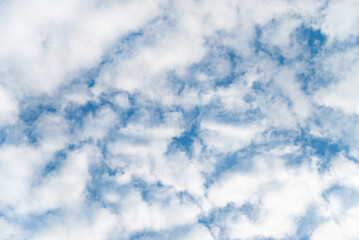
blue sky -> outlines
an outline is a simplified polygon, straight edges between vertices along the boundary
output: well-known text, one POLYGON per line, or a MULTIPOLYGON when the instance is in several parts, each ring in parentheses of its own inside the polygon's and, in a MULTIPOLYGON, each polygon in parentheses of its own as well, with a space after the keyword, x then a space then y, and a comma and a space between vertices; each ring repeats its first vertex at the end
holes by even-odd
POLYGON ((344 240, 359 239, 359 164, 359 94, 359 4, 357 0, 286 0, 220 1, 120 0, 8 1, 0 1, 0 173, 0 240, 88 239, 93 240, 153 240, 164 239, 193 240, 279 240, 283 239, 344 240))

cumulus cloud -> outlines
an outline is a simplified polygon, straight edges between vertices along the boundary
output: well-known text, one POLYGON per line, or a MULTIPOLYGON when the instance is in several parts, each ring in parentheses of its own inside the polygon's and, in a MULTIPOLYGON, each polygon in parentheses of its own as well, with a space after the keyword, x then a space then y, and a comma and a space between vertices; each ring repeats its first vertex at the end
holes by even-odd
POLYGON ((127 239, 315 239, 358 239, 359 233, 355 224, 359 220, 358 110, 358 2, 354 0, 330 1, 291 0, 217 1, 122 0, 30 1, 0 1, 0 168, 0 239, 92 239, 96 240, 127 239))

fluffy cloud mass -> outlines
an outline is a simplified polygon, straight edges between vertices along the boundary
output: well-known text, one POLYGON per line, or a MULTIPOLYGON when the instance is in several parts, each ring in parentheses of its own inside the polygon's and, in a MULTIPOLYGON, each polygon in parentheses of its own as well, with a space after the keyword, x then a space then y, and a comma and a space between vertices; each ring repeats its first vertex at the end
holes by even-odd
POLYGON ((190 240, 272 239, 359 240, 359 78, 359 2, 355 0, 238 0, 181 0, 66 0, 60 1, 38 0, 2 0, 0 7, 0 240, 61 240, 150 240, 167 239, 190 240))

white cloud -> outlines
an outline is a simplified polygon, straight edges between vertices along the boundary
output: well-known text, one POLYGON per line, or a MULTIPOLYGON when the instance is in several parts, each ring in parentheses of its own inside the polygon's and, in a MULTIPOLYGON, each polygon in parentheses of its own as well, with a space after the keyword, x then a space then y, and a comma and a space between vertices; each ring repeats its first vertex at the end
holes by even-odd
POLYGON ((18 104, 16 100, 9 90, 0 86, 0 126, 2 126, 8 124, 13 124, 17 120, 18 108, 18 104))
POLYGON ((359 238, 359 231, 355 224, 359 219, 359 206, 354 207, 349 209, 346 213, 342 214, 338 218, 327 221, 320 225, 314 232, 312 236, 312 240, 327 239, 333 239, 353 240, 359 238))
POLYGON ((311 104, 309 100, 309 97, 304 94, 300 87, 299 83, 295 81, 295 71, 287 69, 283 69, 283 70, 276 74, 275 73, 276 83, 277 83, 279 88, 289 97, 293 105, 292 108, 293 112, 299 116, 301 118, 306 118, 310 116, 311 114, 311 104))
POLYGON ((326 106, 335 108, 339 109, 348 114, 359 114, 359 98, 356 90, 359 86, 358 81, 358 68, 359 64, 355 64, 350 71, 345 72, 342 81, 338 82, 339 83, 334 83, 326 89, 323 89, 317 92, 315 97, 316 97, 318 103, 326 106))
POLYGON ((55 2, 40 0, 29 2, 20 0, 0 2, 0 30, 3 34, 0 40, 0 217, 0 239, 129 239, 144 232, 144 239, 152 238, 152 234, 160 239, 170 235, 175 239, 248 239, 265 238, 284 239, 307 235, 314 239, 357 239, 359 234, 353 222, 358 222, 358 207, 355 201, 359 188, 358 145, 358 48, 354 42, 359 33, 357 14, 358 3, 353 0, 309 1, 265 0, 243 1, 201 1, 186 0, 179 2, 162 0, 86 1, 82 0, 55 2), (319 37, 327 39, 312 52, 311 41, 319 37), (314 29, 319 31, 302 34, 301 29, 314 29), (310 228, 302 229, 302 221, 308 221, 310 228), (307 212, 315 209, 313 216, 307 212), (242 161, 249 165, 241 166, 242 161))
POLYGON ((258 124, 245 125, 241 125, 237 126, 233 125, 213 122, 202 122, 201 127, 203 130, 202 137, 207 147, 219 152, 224 151, 229 151, 229 152, 238 150, 246 146, 256 139, 259 135, 264 129, 264 127, 258 124))
POLYGON ((150 204, 141 199, 138 193, 131 193, 126 198, 121 201, 122 217, 122 227, 127 231, 131 232, 145 230, 143 229, 152 230, 161 230, 168 229, 174 226, 187 224, 195 222, 199 212, 198 206, 186 201, 181 202, 177 199, 174 198, 170 199, 168 203, 157 202, 150 204))
POLYGON ((184 240, 199 239, 208 240, 212 240, 214 239, 209 232, 205 227, 196 225, 189 233, 184 236, 177 238, 180 240, 184 240))
POLYGON ((73 240, 84 237, 89 240, 106 239, 111 238, 111 237, 118 222, 117 216, 116 216, 109 211, 105 209, 99 209, 89 218, 86 216, 66 216, 61 219, 51 219, 51 221, 47 222, 44 229, 36 234, 30 239, 35 240, 56 239, 66 239, 73 240))
POLYGON ((125 108, 129 108, 130 107, 130 103, 128 98, 129 97, 124 94, 118 94, 115 98, 115 100, 116 104, 120 106, 121 107, 125 108))
POLYGON ((80 210, 86 196, 86 185, 90 177, 88 170, 91 159, 96 158, 96 154, 90 147, 86 147, 75 151, 70 154, 61 168, 57 171, 51 172, 40 180, 36 180, 37 184, 34 186, 29 185, 31 192, 27 198, 22 200, 21 204, 17 206, 17 211, 21 214, 26 214, 33 213, 42 214, 50 210, 54 210, 62 208, 66 209, 66 211, 71 211, 75 212, 80 210))
POLYGON ((271 237, 279 239, 295 234, 297 219, 304 215, 311 205, 320 202, 320 194, 328 186, 321 179, 316 170, 315 165, 304 165, 300 167, 285 167, 281 159, 274 155, 264 155, 254 159, 255 163, 255 167, 253 171, 242 173, 233 173, 224 175, 220 180, 209 189, 208 198, 216 207, 223 207, 230 203, 232 203, 239 207, 247 203, 254 204, 259 210, 254 220, 249 220, 244 214, 236 218, 228 217, 226 224, 230 237, 234 239, 252 239, 256 237, 271 237))
POLYGON ((17 227, 13 224, 10 223, 5 220, 4 218, 0 217, 0 238, 3 239, 18 239, 20 238, 16 238, 16 232, 18 231, 17 227))
POLYGON ((34 170, 35 170, 41 165, 44 158, 46 158, 46 155, 41 153, 38 149, 30 147, 24 146, 8 146, 4 145, 6 146, 1 146, 0 156, 1 162, 0 169, 1 187, 3 194, 0 201, 2 209, 6 209, 10 207, 18 208, 22 202, 22 201, 26 200, 26 196, 29 196, 30 185, 33 180, 35 174, 34 170))
POLYGON ((102 57, 119 38, 130 31, 136 31, 144 24, 159 13, 160 9, 159 2, 151 1, 142 1, 122 2, 107 1, 99 4, 95 1, 67 1, 59 3, 39 0, 30 3, 21 1, 3 3, 1 14, 3 20, 0 28, 6 31, 0 41, 0 54, 1 72, 11 87, 25 93, 29 91, 42 92, 53 92, 62 82, 71 80, 82 71, 95 66, 100 63, 102 57))
POLYGON ((335 0, 329 2, 328 5, 329 5, 324 11, 325 16, 322 24, 321 25, 323 32, 328 36, 330 41, 334 41, 337 40, 342 41, 351 40, 351 38, 355 38, 358 34, 359 28, 359 18, 357 13, 359 10, 359 6, 358 2, 354 0, 350 0, 340 1, 335 0))

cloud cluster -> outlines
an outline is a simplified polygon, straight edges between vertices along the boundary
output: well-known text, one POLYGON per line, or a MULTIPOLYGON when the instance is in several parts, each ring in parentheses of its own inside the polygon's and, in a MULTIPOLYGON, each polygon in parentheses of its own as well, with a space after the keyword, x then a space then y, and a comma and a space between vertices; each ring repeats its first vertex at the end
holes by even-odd
POLYGON ((359 204, 358 98, 359 41, 359 5, 356 0, 330 1, 288 0, 218 1, 122 0, 30 1, 0 1, 0 110, 0 239, 8 240, 77 239, 109 240, 192 239, 214 240, 219 239, 358 239, 359 204))

